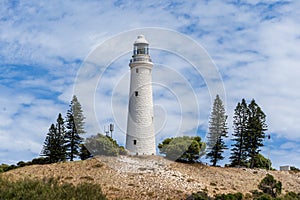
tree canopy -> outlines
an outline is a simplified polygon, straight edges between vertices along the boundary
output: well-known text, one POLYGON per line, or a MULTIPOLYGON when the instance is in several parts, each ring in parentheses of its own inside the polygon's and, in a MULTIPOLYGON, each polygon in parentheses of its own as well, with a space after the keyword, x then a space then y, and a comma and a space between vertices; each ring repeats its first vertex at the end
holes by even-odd
POLYGON ((123 155, 126 154, 124 147, 118 145, 116 141, 111 138, 111 137, 100 134, 87 138, 84 145, 89 152, 94 156, 100 155, 111 156, 123 155))
POLYGON ((182 162, 196 162, 200 157, 204 155, 205 150, 206 146, 204 142, 201 142, 201 138, 198 136, 194 137, 184 136, 183 137, 169 138, 165 139, 163 142, 158 145, 159 150, 161 154, 165 154, 166 158, 177 161, 182 162))

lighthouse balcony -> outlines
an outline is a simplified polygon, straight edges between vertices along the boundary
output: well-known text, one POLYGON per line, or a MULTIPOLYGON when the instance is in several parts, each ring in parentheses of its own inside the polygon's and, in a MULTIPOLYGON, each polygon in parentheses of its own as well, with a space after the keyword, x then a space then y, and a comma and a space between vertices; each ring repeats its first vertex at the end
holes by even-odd
POLYGON ((151 62, 153 61, 149 58, 132 58, 134 59, 130 59, 130 63, 135 62, 151 62))

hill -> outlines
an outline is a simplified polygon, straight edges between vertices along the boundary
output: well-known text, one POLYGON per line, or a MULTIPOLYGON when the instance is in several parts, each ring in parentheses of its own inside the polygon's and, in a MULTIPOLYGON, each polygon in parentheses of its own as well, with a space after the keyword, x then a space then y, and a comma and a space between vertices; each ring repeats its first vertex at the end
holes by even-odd
POLYGON ((72 183, 76 185, 81 182, 93 182, 101 185, 103 191, 109 199, 184 199, 193 192, 201 191, 205 191, 212 195, 223 193, 232 193, 241 192, 245 194, 256 189, 260 181, 269 173, 276 179, 282 182, 283 186, 283 193, 289 191, 300 192, 300 173, 295 173, 284 171, 269 171, 258 169, 226 168, 212 167, 200 164, 190 164, 178 163, 170 161, 158 156, 151 156, 137 157, 122 156, 118 157, 99 157, 83 161, 68 162, 45 165, 33 165, 20 168, 5 173, 3 174, 13 180, 22 179, 26 177, 34 179, 43 179, 53 177, 59 179, 59 181, 72 183))

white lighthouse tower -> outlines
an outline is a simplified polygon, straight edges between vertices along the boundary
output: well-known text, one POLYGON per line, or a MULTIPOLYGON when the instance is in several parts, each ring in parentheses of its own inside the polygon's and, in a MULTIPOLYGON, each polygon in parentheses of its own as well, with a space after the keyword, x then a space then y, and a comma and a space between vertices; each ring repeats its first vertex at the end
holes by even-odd
POLYGON ((126 148, 129 150, 130 154, 141 155, 155 155, 156 153, 153 109, 152 84, 152 70, 153 64, 150 58, 149 51, 149 44, 143 35, 139 35, 134 43, 133 54, 132 58, 129 65, 131 72, 130 84, 129 103, 128 118, 127 123, 126 144, 126 148))

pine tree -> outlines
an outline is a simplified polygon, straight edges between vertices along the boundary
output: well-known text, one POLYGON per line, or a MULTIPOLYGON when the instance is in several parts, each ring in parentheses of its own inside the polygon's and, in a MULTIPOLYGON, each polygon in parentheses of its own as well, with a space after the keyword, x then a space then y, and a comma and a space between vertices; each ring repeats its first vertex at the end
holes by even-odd
POLYGON ((84 121, 85 117, 83 116, 83 112, 80 104, 76 96, 74 94, 72 101, 71 100, 69 111, 68 109, 66 118, 67 126, 66 124, 67 131, 65 136, 67 152, 67 156, 70 161, 73 161, 80 153, 80 144, 82 143, 83 139, 80 135, 85 133, 84 126, 84 121))
POLYGON ((60 112, 57 119, 56 127, 57 133, 56 139, 57 137, 58 143, 58 147, 60 154, 59 152, 60 161, 65 161, 66 159, 66 155, 65 138, 66 131, 65 129, 64 118, 63 120, 62 116, 60 112))
POLYGON ((247 127, 247 135, 245 143, 248 150, 248 156, 250 159, 250 168, 253 168, 255 164, 255 157, 259 154, 260 150, 259 148, 263 146, 263 141, 265 137, 265 131, 267 130, 267 126, 265 122, 266 120, 266 116, 259 106, 256 103, 254 99, 252 99, 252 100, 248 106, 249 110, 249 115, 247 127))
POLYGON ((56 161, 54 154, 55 156, 54 150, 55 152, 55 135, 56 129, 54 124, 53 123, 50 127, 45 140, 43 148, 41 154, 41 156, 45 156, 45 157, 49 158, 50 163, 52 163, 56 161))
POLYGON ((66 152, 64 144, 65 143, 64 138, 65 131, 64 128, 64 122, 61 116, 61 114, 59 114, 57 119, 57 123, 56 125, 52 124, 49 129, 49 131, 47 134, 41 154, 42 156, 46 156, 49 159, 50 163, 60 162, 61 161, 65 161, 66 157, 66 152))
POLYGON ((209 130, 207 138, 208 139, 207 146, 208 144, 209 153, 207 153, 206 158, 210 158, 210 162, 211 162, 213 166, 216 166, 217 162, 224 159, 222 155, 225 149, 227 149, 227 146, 225 145, 224 138, 227 137, 227 130, 228 130, 226 121, 227 117, 223 103, 219 96, 220 95, 217 95, 215 100, 214 101, 213 107, 210 118, 209 125, 209 130))
POLYGON ((242 102, 237 104, 236 108, 235 108, 233 124, 234 126, 234 131, 233 135, 234 137, 233 141, 235 141, 235 143, 231 146, 233 146, 231 156, 230 158, 232 167, 233 166, 239 166, 244 165, 246 164, 247 156, 247 150, 248 150, 245 143, 245 139, 247 135, 247 128, 248 124, 249 112, 245 99, 242 99, 242 102))
POLYGON ((265 121, 266 116, 261 109, 256 103, 254 99, 253 99, 248 106, 243 98, 242 103, 238 103, 238 104, 235 110, 234 119, 234 133, 235 139, 234 137, 235 144, 233 144, 234 148, 232 148, 232 153, 230 158, 232 162, 231 163, 232 166, 239 165, 246 165, 250 163, 250 168, 253 168, 255 165, 255 161, 260 151, 259 148, 263 146, 263 141, 265 137, 265 132, 267 128, 265 121))

